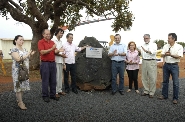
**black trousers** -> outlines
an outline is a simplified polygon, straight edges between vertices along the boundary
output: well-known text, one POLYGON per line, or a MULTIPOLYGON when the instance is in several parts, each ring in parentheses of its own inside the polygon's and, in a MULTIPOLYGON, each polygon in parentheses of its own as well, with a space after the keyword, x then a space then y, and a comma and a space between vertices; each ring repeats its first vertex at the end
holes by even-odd
POLYGON ((70 89, 69 82, 69 73, 70 71, 71 79, 71 87, 72 89, 76 89, 76 72, 75 74, 76 70, 75 64, 66 64, 66 70, 64 70, 64 82, 65 90, 70 89))
POLYGON ((139 69, 135 69, 137 70, 126 70, 129 78, 129 89, 132 89, 133 80, 134 82, 135 91, 136 90, 138 90, 138 75, 139 69))

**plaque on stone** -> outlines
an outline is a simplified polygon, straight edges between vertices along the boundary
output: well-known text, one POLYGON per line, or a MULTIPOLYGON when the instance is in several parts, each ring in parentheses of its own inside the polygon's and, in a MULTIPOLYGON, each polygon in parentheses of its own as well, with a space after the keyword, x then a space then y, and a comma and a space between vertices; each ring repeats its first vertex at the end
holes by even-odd
POLYGON ((86 57, 89 58, 102 58, 102 52, 103 48, 87 47, 86 50, 86 57))

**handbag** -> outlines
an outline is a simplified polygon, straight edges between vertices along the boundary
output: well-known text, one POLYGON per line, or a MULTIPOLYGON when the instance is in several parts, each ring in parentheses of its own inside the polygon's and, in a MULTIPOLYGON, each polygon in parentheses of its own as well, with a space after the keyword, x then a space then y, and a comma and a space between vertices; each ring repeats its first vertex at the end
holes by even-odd
POLYGON ((20 57, 21 59, 19 63, 18 76, 18 80, 21 82, 29 79, 29 75, 28 70, 24 64, 24 61, 22 56, 20 57))

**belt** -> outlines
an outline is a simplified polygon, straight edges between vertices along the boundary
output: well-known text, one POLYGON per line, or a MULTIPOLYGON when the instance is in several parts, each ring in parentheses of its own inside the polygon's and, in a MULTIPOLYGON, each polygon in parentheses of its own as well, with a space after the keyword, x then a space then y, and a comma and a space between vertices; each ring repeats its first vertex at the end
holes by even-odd
POLYGON ((178 62, 172 63, 166 63, 165 61, 165 64, 172 65, 178 65, 178 62))
POLYGON ((142 60, 151 61, 156 59, 144 59, 142 60))
POLYGON ((41 59, 41 62, 56 62, 54 61, 42 61, 41 59))
POLYGON ((125 61, 120 61, 112 60, 113 62, 120 63, 124 62, 125 61))

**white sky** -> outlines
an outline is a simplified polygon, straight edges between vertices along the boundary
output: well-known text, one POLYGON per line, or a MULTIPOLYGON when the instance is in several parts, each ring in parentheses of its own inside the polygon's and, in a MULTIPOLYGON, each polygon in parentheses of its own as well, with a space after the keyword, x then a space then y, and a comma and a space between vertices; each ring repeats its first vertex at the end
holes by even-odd
MULTIPOLYGON (((166 41, 168 33, 172 32, 176 33, 178 37, 178 41, 183 42, 185 42, 185 37, 183 31, 185 27, 185 18, 184 16, 185 8, 184 6, 185 0, 133 0, 130 4, 130 9, 133 13, 135 17, 135 21, 134 19, 133 25, 130 31, 122 31, 118 32, 122 37, 122 43, 126 44, 130 41, 134 41, 138 44, 136 45, 141 45, 143 42, 143 36, 146 32, 147 33, 151 35, 151 40, 162 39, 166 41)), ((109 42, 110 40, 110 35, 115 35, 115 32, 113 32, 111 26, 112 20, 107 20, 109 21, 104 21, 76 27, 75 31, 71 31, 74 35, 74 43, 77 44, 86 36, 92 36, 96 38, 97 40, 101 41, 105 41, 109 42)), ((17 22, 12 19, 7 20, 4 18, 0 17, 0 38, 14 38, 14 36, 19 34, 24 36, 25 39, 31 39, 32 37, 32 33, 31 29, 28 25, 22 24, 16 24, 17 22)), ((64 36, 62 40, 66 40, 64 36)), ((99 19, 97 18, 99 17, 95 18, 93 19, 99 19)), ((65 34, 68 32, 67 30, 65 34)), ((85 16, 84 19, 85 21, 85 16)))

